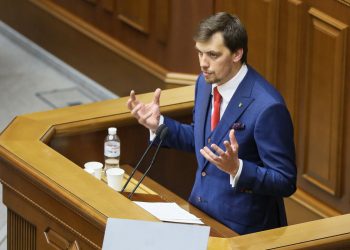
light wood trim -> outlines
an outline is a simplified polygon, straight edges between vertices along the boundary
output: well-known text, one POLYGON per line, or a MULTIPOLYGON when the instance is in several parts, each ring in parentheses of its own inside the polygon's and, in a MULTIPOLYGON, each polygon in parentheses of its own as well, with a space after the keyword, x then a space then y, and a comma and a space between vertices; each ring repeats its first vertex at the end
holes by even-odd
POLYGON ((197 79, 198 76, 196 75, 191 74, 179 73, 170 72, 166 74, 165 82, 168 83, 170 83, 182 85, 191 85, 195 83, 197 79))
POLYGON ((69 247, 75 242, 71 243, 61 235, 56 232, 52 229, 51 228, 47 228, 44 232, 45 237, 47 241, 48 245, 56 249, 69 249, 69 247))
POLYGON ((323 203, 317 199, 316 199, 299 188, 291 197, 291 199, 292 199, 303 206, 307 208, 313 212, 324 218, 325 218, 342 215, 339 211, 333 209, 323 203))
POLYGON ((152 75, 166 83, 178 84, 183 85, 185 84, 190 85, 194 84, 196 76, 194 75, 170 72, 166 69, 143 56, 131 49, 115 39, 99 30, 66 10, 50 1, 42 0, 28 0, 32 3, 66 24, 70 26, 103 46, 109 49, 114 53, 120 56, 124 59, 136 65, 152 75), (174 73, 177 77, 172 78, 174 73))
POLYGON ((339 2, 345 5, 350 7, 350 0, 336 0, 339 2))
POLYGON ((321 11, 315 8, 310 8, 309 13, 311 15, 321 20, 322 20, 332 26, 340 30, 343 30, 347 28, 349 26, 344 23, 338 20, 333 17, 328 15, 321 11))
POLYGON ((339 241, 347 241, 349 247, 350 237, 350 231, 349 227, 350 221, 350 214, 339 216, 290 226, 237 237, 229 239, 215 238, 209 238, 209 250, 224 249, 243 249, 247 250, 274 249, 281 249, 285 250, 294 249, 307 249, 312 246, 312 250, 325 245, 329 245, 330 247, 325 249, 333 249, 331 246, 339 241))

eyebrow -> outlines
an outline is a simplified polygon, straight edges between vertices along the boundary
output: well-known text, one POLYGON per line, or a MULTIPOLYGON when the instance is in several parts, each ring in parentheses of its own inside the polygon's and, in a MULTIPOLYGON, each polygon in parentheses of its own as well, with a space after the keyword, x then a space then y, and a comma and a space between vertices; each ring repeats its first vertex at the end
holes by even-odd
POLYGON ((208 53, 221 54, 220 52, 212 50, 206 51, 202 51, 197 47, 195 45, 195 49, 199 52, 204 53, 208 53))

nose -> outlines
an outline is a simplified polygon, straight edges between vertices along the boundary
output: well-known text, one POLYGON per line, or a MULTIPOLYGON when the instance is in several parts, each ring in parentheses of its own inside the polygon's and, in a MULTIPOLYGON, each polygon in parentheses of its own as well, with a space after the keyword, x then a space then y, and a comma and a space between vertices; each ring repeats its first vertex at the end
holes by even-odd
POLYGON ((209 66, 209 62, 207 57, 204 53, 203 55, 199 56, 199 61, 201 69, 202 68, 208 68, 209 66))

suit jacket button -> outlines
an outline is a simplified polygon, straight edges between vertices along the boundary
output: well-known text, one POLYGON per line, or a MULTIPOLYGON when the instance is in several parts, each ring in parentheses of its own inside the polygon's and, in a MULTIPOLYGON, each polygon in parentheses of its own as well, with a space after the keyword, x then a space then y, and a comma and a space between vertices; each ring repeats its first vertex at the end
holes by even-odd
POLYGON ((209 137, 207 141, 209 144, 211 142, 211 138, 209 137))
POLYGON ((202 177, 205 177, 206 176, 206 172, 204 171, 201 173, 202 177))
POLYGON ((200 202, 201 202, 201 197, 197 197, 197 201, 200 202))

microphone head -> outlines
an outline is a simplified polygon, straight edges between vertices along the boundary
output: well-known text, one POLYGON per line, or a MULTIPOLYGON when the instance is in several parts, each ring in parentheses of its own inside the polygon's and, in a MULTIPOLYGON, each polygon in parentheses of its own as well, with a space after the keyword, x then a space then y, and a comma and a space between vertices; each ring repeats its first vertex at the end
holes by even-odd
POLYGON ((161 133, 166 126, 165 124, 161 124, 157 129, 155 133, 157 136, 160 136, 161 133))
POLYGON ((163 140, 167 134, 168 132, 168 126, 167 128, 164 124, 164 127, 161 132, 160 135, 160 140, 163 140))

